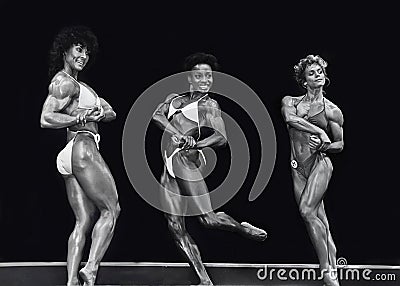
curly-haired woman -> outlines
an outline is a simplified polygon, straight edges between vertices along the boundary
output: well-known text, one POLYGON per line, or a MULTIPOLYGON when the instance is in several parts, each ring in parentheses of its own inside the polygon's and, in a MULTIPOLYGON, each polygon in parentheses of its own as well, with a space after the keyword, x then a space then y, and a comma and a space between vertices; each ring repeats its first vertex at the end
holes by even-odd
POLYGON ((67 263, 68 277, 67 286, 79 285, 78 271, 86 238, 92 229, 92 242, 87 263, 79 272, 85 286, 94 285, 99 264, 105 253, 113 236, 115 226, 120 210, 115 182, 108 167, 99 152, 100 135, 98 133, 98 121, 107 122, 115 119, 116 115, 112 108, 104 99, 99 97, 91 87, 78 80, 78 75, 86 66, 90 57, 94 57, 98 47, 97 38, 89 28, 82 26, 73 26, 62 29, 55 38, 50 53, 50 76, 52 77, 47 98, 44 103, 40 120, 41 128, 67 129, 67 145, 57 156, 57 170, 62 174, 65 181, 68 199, 76 219, 75 227, 69 238, 67 263), (98 210, 100 214, 96 222, 96 214, 98 210))
POLYGON ((329 80, 326 73, 327 63, 319 56, 309 55, 294 66, 296 82, 307 90, 306 94, 299 97, 287 96, 282 99, 282 113, 288 129, 291 146, 291 162, 293 183, 296 200, 299 206, 300 213, 304 220, 310 237, 318 257, 325 285, 339 285, 336 269, 336 248, 331 235, 328 221, 324 207, 323 198, 326 192, 332 174, 333 168, 331 161, 326 153, 334 153, 342 151, 344 145, 343 136, 343 116, 341 110, 324 96, 323 88, 329 80))

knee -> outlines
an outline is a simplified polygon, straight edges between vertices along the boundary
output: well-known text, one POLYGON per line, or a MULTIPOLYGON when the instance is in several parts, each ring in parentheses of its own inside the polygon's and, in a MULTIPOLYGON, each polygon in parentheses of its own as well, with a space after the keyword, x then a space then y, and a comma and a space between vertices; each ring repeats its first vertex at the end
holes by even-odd
POLYGON ((121 212, 121 208, 119 203, 117 203, 115 209, 114 214, 115 212, 115 218, 116 220, 119 216, 121 212))
POLYGON ((303 219, 303 220, 307 222, 312 220, 312 219, 316 217, 315 211, 313 209, 306 205, 300 205, 299 210, 300 214, 303 219))
POLYGON ((177 221, 173 220, 168 220, 168 227, 170 230, 174 235, 174 236, 181 237, 186 233, 186 231, 182 225, 182 224, 177 221))
POLYGON ((101 217, 107 221, 110 228, 114 228, 117 218, 118 215, 117 214, 115 210, 105 210, 101 211, 101 217))

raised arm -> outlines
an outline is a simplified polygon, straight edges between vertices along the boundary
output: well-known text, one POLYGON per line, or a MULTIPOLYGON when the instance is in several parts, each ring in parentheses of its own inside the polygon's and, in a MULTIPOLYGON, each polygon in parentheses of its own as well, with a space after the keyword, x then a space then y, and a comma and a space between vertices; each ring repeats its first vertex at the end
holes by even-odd
POLYGON ((341 111, 337 106, 330 103, 328 105, 328 113, 327 113, 329 121, 329 125, 332 137, 332 143, 326 146, 324 151, 332 153, 337 153, 342 151, 344 147, 343 125, 344 121, 343 115, 341 111))
POLYGON ((303 118, 298 116, 296 113, 296 108, 294 105, 292 96, 287 96, 282 99, 282 104, 281 111, 283 116, 286 123, 287 124, 297 129, 298 130, 308 132, 312 134, 318 135, 322 141, 326 143, 330 143, 330 140, 324 130, 317 126, 309 122, 303 118))
POLYGON ((180 131, 170 124, 167 117, 169 106, 171 103, 172 99, 179 95, 175 94, 171 94, 166 97, 166 98, 164 102, 158 105, 158 106, 154 112, 152 117, 153 121, 158 127, 172 135, 174 135, 180 140, 183 136, 180 131))
POLYGON ((76 87, 72 81, 61 76, 56 76, 53 80, 49 86, 49 93, 44 103, 40 119, 40 124, 42 128, 52 128, 57 129, 66 127, 74 125, 79 121, 79 116, 71 116, 67 114, 60 112, 67 106, 68 106, 76 92, 76 87))
POLYGON ((227 138, 226 134, 225 125, 221 115, 221 111, 217 101, 213 100, 214 99, 209 99, 206 104, 207 110, 207 115, 206 113, 207 120, 210 124, 213 129, 214 129, 214 133, 210 136, 202 140, 197 142, 196 147, 200 149, 207 147, 219 147, 224 146, 227 142, 227 138))

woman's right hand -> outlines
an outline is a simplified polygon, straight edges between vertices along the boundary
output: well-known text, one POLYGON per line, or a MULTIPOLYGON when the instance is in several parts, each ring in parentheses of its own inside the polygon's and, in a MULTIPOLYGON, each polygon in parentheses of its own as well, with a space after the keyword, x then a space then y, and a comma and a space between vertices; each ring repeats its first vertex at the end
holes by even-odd
POLYGON ((73 113, 76 113, 75 118, 76 116, 76 124, 80 125, 85 126, 85 125, 87 121, 87 117, 90 112, 90 110, 84 109, 80 109, 78 110, 77 110, 73 113))
POLYGON ((172 138, 173 143, 174 143, 184 149, 190 149, 195 147, 197 143, 195 139, 191 136, 181 135, 173 135, 172 138))

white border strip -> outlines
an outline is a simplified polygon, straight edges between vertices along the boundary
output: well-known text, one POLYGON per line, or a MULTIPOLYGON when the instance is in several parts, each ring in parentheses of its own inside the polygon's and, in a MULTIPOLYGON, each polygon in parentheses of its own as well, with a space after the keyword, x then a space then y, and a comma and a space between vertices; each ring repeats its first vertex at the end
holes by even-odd
MULTIPOLYGON (((263 268, 266 266, 270 268, 319 268, 319 264, 264 264, 242 263, 203 263, 208 267, 238 268, 263 268)), ((189 263, 151 262, 101 262, 100 266, 121 267, 189 267, 189 263)), ((66 266, 66 262, 10 262, 12 263, 4 262, 0 262, 0 267, 31 267, 66 266)), ((338 265, 338 268, 370 269, 391 269, 400 270, 400 266, 382 265, 338 265)))

